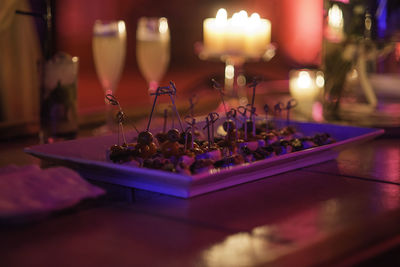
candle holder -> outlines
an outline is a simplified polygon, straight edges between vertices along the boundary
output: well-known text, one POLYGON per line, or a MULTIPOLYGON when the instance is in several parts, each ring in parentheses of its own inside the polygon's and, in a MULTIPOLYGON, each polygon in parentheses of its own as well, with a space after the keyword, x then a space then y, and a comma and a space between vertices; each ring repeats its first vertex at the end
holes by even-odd
POLYGON ((271 60, 275 56, 277 47, 276 44, 270 43, 265 49, 265 50, 258 53, 249 53, 238 50, 228 50, 221 52, 216 52, 208 50, 201 42, 195 44, 195 49, 198 56, 201 60, 214 61, 221 61, 225 63, 224 80, 224 93, 227 103, 231 106, 246 105, 248 101, 246 93, 246 79, 244 73, 243 67, 245 63, 264 61, 267 62, 271 60))
POLYGON ((247 12, 243 10, 233 14, 231 18, 228 18, 228 12, 223 8, 218 10, 215 18, 206 18, 203 23, 203 43, 198 43, 196 47, 196 51, 200 59, 205 60, 217 60, 225 63, 224 94, 229 105, 234 106, 244 106, 248 103, 245 89, 246 83, 246 79, 243 73, 243 65, 247 62, 256 62, 261 60, 270 61, 275 55, 276 46, 270 44, 271 34, 271 23, 268 19, 262 18, 258 13, 254 13, 249 16, 247 12))
POLYGON ((291 96, 296 99, 298 104, 295 110, 297 113, 306 118, 309 119, 313 117, 313 108, 315 103, 320 99, 323 92, 325 82, 324 75, 322 71, 317 69, 294 69, 289 72, 289 88, 291 96))

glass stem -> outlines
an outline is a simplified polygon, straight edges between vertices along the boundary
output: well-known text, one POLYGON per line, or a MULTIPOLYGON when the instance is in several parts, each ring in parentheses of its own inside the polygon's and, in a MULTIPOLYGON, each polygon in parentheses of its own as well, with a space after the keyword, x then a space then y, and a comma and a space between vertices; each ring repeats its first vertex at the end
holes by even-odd
POLYGON ((110 103, 106 103, 106 122, 107 128, 111 131, 113 130, 114 124, 114 116, 113 107, 110 103))
POLYGON ((240 103, 240 105, 245 105, 248 103, 245 86, 246 84, 246 79, 243 73, 243 69, 244 59, 239 57, 231 57, 226 59, 225 64, 225 92, 227 100, 231 105, 233 104, 234 106, 240 103))
POLYGON ((149 83, 149 87, 148 91, 149 89, 149 94, 154 93, 156 92, 159 85, 157 81, 150 81, 149 83))
POLYGON ((148 90, 149 102, 152 103, 153 103, 154 99, 154 96, 150 95, 153 93, 156 93, 157 89, 159 85, 158 82, 154 81, 150 81, 149 84, 148 90))

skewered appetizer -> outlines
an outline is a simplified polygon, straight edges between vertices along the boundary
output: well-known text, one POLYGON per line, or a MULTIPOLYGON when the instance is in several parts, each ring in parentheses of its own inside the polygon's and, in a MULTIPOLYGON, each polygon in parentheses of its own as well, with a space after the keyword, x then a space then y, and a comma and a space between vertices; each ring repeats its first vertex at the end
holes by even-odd
POLYGON ((145 131, 140 133, 138 137, 137 143, 124 144, 120 146, 115 145, 110 148, 109 155, 109 159, 115 163, 128 164, 132 164, 136 166, 188 174, 195 174, 217 168, 224 168, 265 159, 333 143, 335 140, 327 133, 316 134, 313 136, 305 136, 290 126, 280 129, 273 128, 268 132, 262 131, 263 125, 259 124, 256 129, 261 133, 247 140, 242 139, 244 135, 243 127, 238 129, 238 133, 239 139, 235 139, 236 132, 234 128, 224 136, 216 136, 213 141, 198 139, 192 140, 191 134, 186 138, 176 129, 169 130, 165 141, 153 140, 152 133, 145 131), (193 141, 193 149, 189 144, 193 141))
MULTIPOLYGON (((286 107, 287 115, 287 126, 281 127, 274 125, 268 119, 269 107, 263 107, 267 113, 266 122, 257 124, 255 117, 254 98, 255 84, 251 85, 253 92, 252 104, 225 112, 225 119, 215 131, 216 122, 219 118, 218 113, 211 113, 206 117, 203 129, 206 133, 206 139, 197 133, 196 121, 192 116, 184 119, 189 128, 184 129, 175 105, 174 98, 176 91, 175 85, 171 82, 169 87, 158 87, 146 130, 138 133, 137 142, 127 143, 124 136, 124 143, 120 145, 113 145, 107 152, 107 157, 113 162, 118 163, 191 175, 209 171, 212 169, 225 168, 278 156, 332 143, 336 141, 327 133, 322 133, 311 136, 305 136, 289 124, 289 111, 295 104, 294 100, 289 101, 286 107), (163 131, 153 136, 149 129, 152 116, 157 98, 162 95, 169 95, 180 126, 180 130, 173 128, 167 131, 165 122, 163 131)), ((279 103, 274 108, 274 113, 281 113, 283 105, 279 103)), ((109 97, 119 108, 119 113, 123 113, 115 97, 109 97)), ((118 119, 122 130, 122 119, 118 119)))

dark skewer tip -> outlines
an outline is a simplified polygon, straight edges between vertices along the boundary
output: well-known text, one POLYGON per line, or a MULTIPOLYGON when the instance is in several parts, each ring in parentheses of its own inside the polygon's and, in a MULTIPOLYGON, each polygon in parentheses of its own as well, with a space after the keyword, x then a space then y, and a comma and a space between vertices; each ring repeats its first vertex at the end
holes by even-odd
POLYGON ((286 109, 288 110, 297 106, 298 105, 298 101, 295 99, 291 99, 287 102, 286 109))
POLYGON ((106 97, 106 98, 112 106, 113 105, 119 106, 119 103, 115 96, 111 94, 107 94, 106 97))
POLYGON ((263 108, 266 114, 268 115, 269 111, 270 113, 270 108, 268 104, 265 104, 263 108))
POLYGON ((221 84, 217 82, 213 77, 211 80, 213 84, 213 88, 219 90, 223 89, 222 88, 221 84))

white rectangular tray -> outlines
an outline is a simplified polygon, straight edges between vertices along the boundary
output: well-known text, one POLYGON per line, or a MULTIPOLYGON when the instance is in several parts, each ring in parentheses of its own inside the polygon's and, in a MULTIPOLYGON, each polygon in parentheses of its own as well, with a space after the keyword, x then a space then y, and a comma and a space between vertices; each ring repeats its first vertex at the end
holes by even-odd
MULTIPOLYGON (((106 160, 106 150, 117 141, 116 135, 85 138, 51 144, 39 145, 26 148, 25 152, 38 157, 52 161, 58 164, 70 167, 80 172, 85 178, 135 188, 151 191, 184 198, 188 198, 198 195, 251 181, 326 161, 337 158, 338 152, 353 144, 359 144, 383 134, 384 130, 358 127, 311 123, 292 122, 291 125, 295 126, 298 130, 306 135, 313 135, 317 133, 328 133, 338 141, 335 143, 266 159, 225 169, 214 169, 209 172, 193 175, 185 175, 150 169, 112 163, 106 160)), ((137 133, 131 132, 126 134, 128 139, 133 138, 137 133)))

